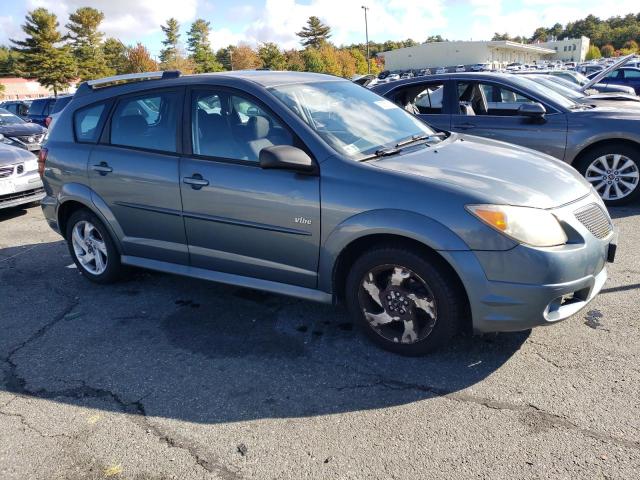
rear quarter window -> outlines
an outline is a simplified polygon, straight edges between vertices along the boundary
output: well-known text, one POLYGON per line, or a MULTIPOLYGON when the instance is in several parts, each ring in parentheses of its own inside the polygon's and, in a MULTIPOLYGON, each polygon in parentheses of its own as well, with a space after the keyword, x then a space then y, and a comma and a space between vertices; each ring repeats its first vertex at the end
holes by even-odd
POLYGON ((103 122, 102 121, 106 113, 106 104, 102 103, 99 104, 91 105, 77 110, 74 115, 74 128, 76 141, 84 143, 97 143, 100 133, 100 128, 103 122))

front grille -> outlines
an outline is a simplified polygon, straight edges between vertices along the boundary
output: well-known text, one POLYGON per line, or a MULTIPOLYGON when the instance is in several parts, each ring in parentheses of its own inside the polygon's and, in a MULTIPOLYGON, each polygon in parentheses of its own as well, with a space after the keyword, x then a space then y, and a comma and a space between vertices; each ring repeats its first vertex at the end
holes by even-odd
POLYGON ((9 166, 7 167, 0 167, 0 178, 5 178, 11 176, 13 173, 14 166, 9 166))
POLYGON ((0 195, 0 205, 17 200, 32 197, 44 192, 44 187, 38 188, 21 192, 8 194, 4 195, 0 195))
POLYGON ((27 136, 16 136, 11 138, 13 138, 24 144, 30 145, 31 144, 39 144, 43 141, 44 135, 29 135, 27 136))
POLYGON ((600 239, 606 238, 612 231, 612 224, 604 210, 598 204, 592 203, 574 212, 575 217, 587 228, 591 234, 600 239))

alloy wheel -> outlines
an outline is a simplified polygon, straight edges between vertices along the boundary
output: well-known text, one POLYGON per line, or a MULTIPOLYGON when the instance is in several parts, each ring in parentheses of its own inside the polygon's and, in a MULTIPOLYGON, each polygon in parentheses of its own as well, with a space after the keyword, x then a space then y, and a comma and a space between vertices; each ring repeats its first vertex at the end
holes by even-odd
POLYGON ((75 255, 83 269, 94 275, 100 275, 106 270, 108 259, 107 247, 100 233, 92 223, 86 220, 82 220, 75 224, 72 231, 72 244, 75 255))
POLYGON ((638 186, 640 179, 640 173, 637 165, 633 160, 626 156, 621 154, 607 154, 597 158, 586 168, 585 178, 589 181, 604 200, 618 200, 626 197, 632 193, 638 186))
POLYGON ((382 265, 372 269, 365 274, 358 293, 358 300, 365 318, 372 329, 379 335, 390 342, 408 344, 412 344, 422 341, 432 332, 437 320, 437 313, 434 295, 426 282, 418 275, 408 268, 396 265, 382 265))

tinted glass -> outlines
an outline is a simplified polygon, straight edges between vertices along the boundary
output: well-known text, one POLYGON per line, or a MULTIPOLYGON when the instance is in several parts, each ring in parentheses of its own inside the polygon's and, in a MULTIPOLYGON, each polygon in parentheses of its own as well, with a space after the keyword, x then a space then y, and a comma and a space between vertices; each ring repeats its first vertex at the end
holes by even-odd
POLYGON ((70 96, 65 96, 67 97, 59 97, 53 105, 52 110, 51 108, 51 113, 57 113, 63 110, 66 106, 72 99, 74 97, 70 96))
POLYGON ((628 78, 640 79, 640 70, 634 70, 628 69, 630 70, 623 70, 624 78, 630 79, 628 78))
POLYGON ((174 92, 162 92, 122 99, 118 104, 111 120, 111 144, 171 152, 176 152, 176 144, 178 113, 178 94, 174 92))
POLYGON ((41 99, 43 100, 34 100, 29 107, 28 112, 29 115, 35 115, 39 116, 43 114, 44 110, 47 105, 48 101, 45 99, 41 99))
POLYGON ((210 91, 194 92, 192 99, 192 131, 193 153, 199 155, 255 162, 259 161, 259 153, 263 148, 275 145, 293 145, 293 139, 291 133, 271 114, 252 100, 242 96, 210 91))
POLYGON ((77 141, 82 142, 87 142, 96 143, 100 133, 99 128, 100 121, 105 112, 105 104, 97 104, 80 109, 74 113, 74 128, 77 141))
POLYGON ((0 126, 18 124, 25 124, 24 120, 17 116, 7 110, 0 108, 0 126))
POLYGON ((349 157, 356 159, 365 157, 384 147, 394 147, 397 143, 417 135, 430 135, 434 132, 418 119, 393 103, 352 82, 344 81, 327 81, 304 84, 295 84, 272 87, 271 91, 293 112, 297 115, 321 136, 332 148, 349 157))

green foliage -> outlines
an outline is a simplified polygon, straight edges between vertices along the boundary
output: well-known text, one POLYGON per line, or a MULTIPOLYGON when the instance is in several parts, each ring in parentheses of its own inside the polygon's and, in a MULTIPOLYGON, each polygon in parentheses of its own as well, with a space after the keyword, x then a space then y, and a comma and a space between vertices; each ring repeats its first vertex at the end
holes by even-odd
POLYGON ((108 75, 114 71, 109 69, 105 59, 101 43, 103 37, 103 33, 99 31, 99 27, 104 19, 104 14, 100 11, 90 7, 83 7, 78 9, 69 16, 69 22, 66 26, 69 31, 67 37, 70 41, 69 45, 77 63, 78 76, 82 81, 103 77, 108 75))
POLYGON ((262 61, 263 67, 272 70, 286 70, 287 62, 285 55, 282 53, 277 44, 270 42, 266 42, 261 45, 258 50, 258 55, 262 61))
POLYGON ((215 72, 224 70, 223 66, 218 61, 211 48, 209 40, 210 28, 210 23, 202 19, 198 19, 192 24, 188 34, 188 49, 190 53, 190 59, 193 63, 193 68, 196 73, 200 73, 215 72))
POLYGON ((601 58, 602 56, 600 49, 596 46, 592 44, 589 48, 585 58, 587 60, 592 60, 601 58))
POLYGON ((310 16, 306 24, 301 31, 295 34, 301 38, 301 44, 305 47, 321 48, 322 44, 329 42, 327 41, 331 36, 331 28, 327 25, 321 22, 319 18, 315 16, 310 16))
POLYGON ((428 43, 441 42, 448 41, 448 40, 443 38, 442 36, 438 34, 439 35, 434 35, 430 36, 426 39, 424 43, 428 43))
POLYGON ((286 62, 286 69, 290 71, 305 71, 305 62, 301 53, 298 50, 292 49, 291 50, 285 51, 284 54, 286 62))
POLYGON ((111 74, 123 74, 128 72, 128 56, 127 58, 128 49, 120 40, 113 38, 107 38, 102 46, 103 53, 107 67, 110 70, 111 74))
POLYGON ((68 45, 61 45, 63 38, 58 29, 59 25, 56 16, 43 8, 37 8, 27 14, 22 30, 27 35, 24 40, 11 40, 14 45, 14 49, 20 54, 20 60, 17 66, 17 73, 27 78, 37 79, 39 83, 52 89, 56 96, 59 90, 68 87, 71 81, 75 79, 77 75, 75 61, 68 45))
POLYGON ((180 37, 179 28, 179 22, 174 18, 167 19, 167 24, 160 27, 165 36, 165 38, 161 41, 164 47, 160 53, 160 57, 161 66, 171 63, 175 63, 178 59, 179 55, 179 41, 180 37))
POLYGON ((0 77, 12 76, 16 75, 17 66, 19 62, 20 58, 19 52, 12 50, 8 47, 4 46, 0 46, 0 77))
POLYGON ((323 58, 318 49, 314 48, 307 48, 301 53, 304 63, 304 70, 309 72, 324 73, 326 68, 323 58))
POLYGON ((221 64, 224 70, 232 70, 232 57, 235 46, 229 45, 228 47, 219 49, 216 53, 215 56, 218 63, 221 64))

